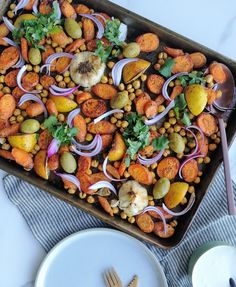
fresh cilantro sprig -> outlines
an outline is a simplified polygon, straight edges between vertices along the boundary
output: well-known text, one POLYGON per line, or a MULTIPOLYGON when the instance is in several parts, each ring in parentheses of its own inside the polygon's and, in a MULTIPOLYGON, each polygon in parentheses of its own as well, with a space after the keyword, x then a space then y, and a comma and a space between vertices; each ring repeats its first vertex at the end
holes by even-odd
POLYGON ((53 2, 53 8, 52 12, 46 15, 39 13, 36 14, 37 18, 36 19, 28 20, 24 20, 20 23, 20 27, 13 30, 12 33, 13 38, 16 43, 20 43, 20 39, 23 37, 30 43, 32 47, 41 49, 45 49, 41 44, 40 46, 40 41, 44 39, 53 29, 59 25, 61 21, 57 19, 57 14, 58 4, 57 2, 53 2))
POLYGON ((119 46, 123 44, 123 42, 119 40, 120 32, 119 27, 120 29, 120 20, 118 19, 114 19, 112 20, 108 20, 107 19, 104 33, 104 37, 106 37, 109 42, 117 46, 119 46))
POLYGON ((173 60, 175 59, 173 59, 169 57, 170 58, 167 58, 165 62, 161 68, 159 69, 159 73, 163 76, 167 78, 168 78, 172 75, 171 74, 172 69, 176 62, 173 60))
POLYGON ((154 151, 159 151, 165 148, 166 148, 169 143, 169 140, 163 135, 160 137, 158 137, 152 140, 152 143, 151 143, 154 148, 154 151))
POLYGON ((46 129, 47 128, 49 132, 52 136, 53 138, 57 139, 60 145, 65 144, 71 144, 72 138, 78 133, 78 129, 74 127, 72 128, 69 127, 66 123, 62 123, 58 122, 57 118, 55 115, 51 115, 49 118, 44 121, 44 125, 46 129))
POLYGON ((110 55, 112 50, 112 46, 108 46, 106 47, 104 46, 102 41, 101 40, 97 40, 97 49, 95 51, 95 55, 101 58, 101 60, 103 63, 107 63, 106 62, 110 55))
POLYGON ((190 120, 188 111, 186 110, 187 104, 185 97, 183 93, 181 93, 177 98, 176 96, 175 102, 174 111, 177 119, 180 119, 184 125, 191 125, 191 120, 190 120), (180 118, 180 113, 183 116, 181 117, 180 118))
POLYGON ((194 72, 190 73, 187 75, 180 76, 177 78, 180 82, 183 87, 185 87, 189 85, 196 84, 201 84, 205 85, 206 82, 203 76, 204 73, 200 71, 196 71, 198 72, 194 72))

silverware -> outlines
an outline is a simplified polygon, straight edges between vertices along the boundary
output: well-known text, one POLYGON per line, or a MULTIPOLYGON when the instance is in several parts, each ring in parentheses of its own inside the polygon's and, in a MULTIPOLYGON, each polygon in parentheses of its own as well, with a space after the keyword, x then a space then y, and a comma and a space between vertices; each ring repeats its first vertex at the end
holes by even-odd
POLYGON ((107 287, 123 287, 123 285, 120 278, 119 277, 117 273, 114 268, 112 268, 104 272, 104 280, 107 287))
POLYGON ((137 287, 138 285, 138 277, 139 276, 135 275, 132 280, 129 284, 128 287, 137 287))
POLYGON ((228 111, 228 110, 232 110, 232 106, 235 90, 234 91, 235 84, 233 76, 231 72, 225 64, 221 64, 227 78, 225 82, 217 84, 217 89, 219 89, 223 92, 221 98, 217 99, 215 103, 211 108, 210 112, 216 116, 218 120, 220 129, 222 149, 223 154, 224 170, 226 185, 227 197, 228 207, 228 211, 230 215, 235 215, 236 213, 232 183, 229 161, 228 147, 226 134, 225 127, 224 118, 228 111))

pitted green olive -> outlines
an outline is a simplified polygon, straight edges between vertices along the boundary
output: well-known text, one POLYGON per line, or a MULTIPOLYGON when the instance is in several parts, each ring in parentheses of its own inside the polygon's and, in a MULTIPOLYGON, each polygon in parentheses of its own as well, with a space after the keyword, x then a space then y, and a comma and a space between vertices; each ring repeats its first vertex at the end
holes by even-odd
POLYGON ((64 24, 65 30, 70 37, 74 39, 78 39, 81 38, 82 34, 82 32, 81 28, 77 22, 73 19, 71 18, 67 18, 66 20, 65 18, 65 22, 64 24))
POLYGON ((183 153, 185 148, 185 143, 183 138, 177 133, 171 133, 169 136, 169 147, 176 153, 183 153))
POLYGON ((41 54, 39 49, 37 48, 30 48, 29 53, 29 60, 31 64, 35 65, 39 65, 41 62, 41 54))
POLYGON ((125 91, 123 91, 118 93, 111 99, 110 104, 113 109, 119 109, 123 108, 128 104, 129 100, 128 93, 125 91))
POLYGON ((123 53, 124 57, 129 58, 133 58, 137 57, 140 53, 140 47, 137 43, 133 42, 128 44, 127 45, 123 50, 123 53))
POLYGON ((29 134, 34 133, 38 131, 40 127, 40 123, 37 120, 33 119, 28 119, 24 121, 23 121, 21 125, 20 129, 22 133, 26 133, 29 134))
POLYGON ((70 173, 74 173, 77 167, 77 164, 75 159, 73 155, 69 152, 65 152, 61 155, 60 160, 60 162, 61 166, 65 172, 70 173))
POLYGON ((160 199, 164 197, 168 192, 170 188, 170 183, 169 179, 165 178, 162 178, 158 180, 155 184, 153 188, 153 195, 154 199, 160 199))

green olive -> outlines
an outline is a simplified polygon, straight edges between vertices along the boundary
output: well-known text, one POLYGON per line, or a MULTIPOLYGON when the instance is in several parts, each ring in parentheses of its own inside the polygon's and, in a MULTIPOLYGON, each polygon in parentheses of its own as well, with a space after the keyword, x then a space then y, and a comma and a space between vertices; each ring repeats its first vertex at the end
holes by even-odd
POLYGON ((126 91, 123 91, 118 93, 111 99, 110 104, 113 109, 119 109, 123 108, 129 103, 129 99, 128 94, 126 91))
POLYGON ((185 143, 183 137, 178 134, 179 133, 171 133, 169 136, 169 147, 176 153, 183 153, 185 148, 185 143))
POLYGON ((65 18, 65 22, 64 24, 65 30, 70 37, 74 39, 78 39, 81 38, 82 34, 82 32, 81 28, 77 22, 73 19, 71 18, 67 18, 66 20, 65 18))
POLYGON ((37 48, 30 48, 28 58, 29 56, 29 60, 31 64, 35 65, 39 65, 41 62, 41 54, 39 49, 37 48))
POLYGON ((24 121, 23 121, 20 128, 21 132, 24 133, 29 134, 34 133, 38 131, 40 127, 40 123, 37 120, 33 119, 28 119, 24 121))
POLYGON ((160 199, 164 197, 168 192, 170 188, 170 183, 169 179, 165 178, 162 178, 158 180, 155 184, 153 188, 153 195, 154 199, 160 199))
POLYGON ((129 43, 123 50, 123 53, 124 57, 129 58, 133 58, 137 57, 140 53, 140 47, 137 43, 133 42, 129 43))
POLYGON ((61 166, 65 172, 70 173, 74 173, 77 167, 76 161, 73 155, 69 152, 64 152, 61 156, 60 158, 60 162, 61 166))

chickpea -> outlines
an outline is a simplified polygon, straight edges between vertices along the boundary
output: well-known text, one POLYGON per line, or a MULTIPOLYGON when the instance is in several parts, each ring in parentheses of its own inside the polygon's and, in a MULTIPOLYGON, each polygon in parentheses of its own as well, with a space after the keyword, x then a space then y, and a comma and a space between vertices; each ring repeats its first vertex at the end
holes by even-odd
POLYGON ((130 112, 131 110, 131 106, 130 105, 126 105, 124 108, 125 111, 130 112))
POLYGON ((159 130, 160 135, 161 134, 165 134, 166 130, 164 127, 161 127, 159 130))
POLYGON ((117 207, 113 207, 112 210, 114 214, 118 214, 119 212, 119 208, 117 207))
POLYGON ((152 170, 151 174, 154 179, 156 176, 156 175, 152 170))
POLYGON ((16 6, 17 5, 13 3, 13 4, 10 5, 10 9, 13 10, 14 10, 16 6))
POLYGON ((17 118, 17 122, 21 123, 22 122, 24 121, 24 117, 22 115, 18 115, 17 118))
POLYGON ((188 141, 188 145, 190 148, 194 148, 196 145, 195 141, 190 141, 189 143, 188 141))
POLYGON ((175 113, 174 110, 170 110, 168 114, 169 117, 175 117, 175 113))
POLYGON ((53 44, 52 43, 52 40, 50 39, 46 39, 46 43, 49 45, 53 44))
POLYGON ((121 217, 121 218, 125 220, 127 218, 127 214, 123 212, 122 211, 120 215, 121 217))
POLYGON ((159 69, 160 71, 161 65, 158 63, 157 63, 154 65, 154 69, 158 71, 159 69))
POLYGON ((177 156, 178 159, 182 159, 184 155, 183 153, 178 153, 177 156))
POLYGON ((217 147, 217 145, 213 143, 211 144, 209 144, 209 149, 210 151, 214 151, 217 147))
POLYGON ((205 77, 206 83, 208 83, 208 84, 213 82, 213 75, 209 74, 205 77))
POLYGON ((33 69, 32 65, 28 64, 27 67, 27 71, 29 72, 33 70, 33 69))
POLYGON ((2 145, 2 149, 5 150, 9 150, 11 146, 10 145, 10 144, 5 143, 2 145))
POLYGON ((107 76, 103 75, 101 79, 101 83, 107 83, 108 81, 108 80, 107 76))
POLYGON ((40 67, 41 66, 37 65, 36 66, 35 65, 33 69, 35 73, 39 73, 40 71, 40 67))
POLYGON ((35 144, 34 148, 37 152, 38 151, 40 150, 40 146, 37 144, 35 144))
POLYGON ((172 81, 169 83, 169 87, 174 87, 174 81, 172 81))
POLYGON ((147 75, 143 74, 141 76, 141 81, 144 82, 147 80, 147 75))
POLYGON ((92 122, 91 121, 91 118, 87 118, 89 117, 85 118, 85 122, 88 123, 92 122))
POLYGON ((131 177, 129 176, 131 175, 127 172, 129 171, 125 171, 124 173, 124 177, 127 178, 131 177))
POLYGON ((58 46, 58 44, 54 42, 51 43, 51 44, 53 48, 59 47, 58 46))
POLYGON ((86 137, 86 141, 92 141, 93 137, 92 134, 87 134, 86 137))
POLYGON ((115 163, 114 161, 114 166, 115 168, 119 168, 120 164, 120 162, 116 161, 115 163))
POLYGON ((191 195, 194 191, 195 193, 195 187, 193 186, 189 186, 188 189, 188 191, 191 195))
POLYGON ((138 89, 135 91, 135 95, 138 96, 142 94, 144 92, 140 89, 138 89))
POLYGON ((181 205, 185 205, 187 202, 187 198, 185 196, 181 202, 181 205))
POLYGON ((16 121, 16 117, 15 116, 11 116, 9 120, 11 121, 9 122, 16 121))
POLYGON ((71 82, 71 78, 69 77, 64 77, 64 82, 67 84, 71 82))
POLYGON ((55 52, 56 50, 56 54, 57 53, 63 52, 63 51, 62 47, 56 47, 55 52))
POLYGON ((222 141, 221 140, 220 138, 216 138, 215 141, 216 144, 218 144, 222 141))
POLYGON ((133 93, 135 90, 136 89, 132 88, 127 90, 129 93, 133 93))
POLYGON ((95 201, 94 197, 90 195, 90 196, 87 197, 87 202, 91 204, 95 202, 95 201))
POLYGON ((174 132, 174 128, 171 127, 167 129, 167 133, 173 133, 174 132))
POLYGON ((7 15, 10 19, 14 18, 14 12, 13 11, 9 11, 8 10, 7 15))
POLYGON ((56 75, 55 79, 57 82, 61 82, 63 80, 63 76, 61 75, 56 75))
POLYGON ((65 118, 64 114, 58 114, 58 119, 60 122, 64 122, 65 118))
POLYGON ((130 93, 129 96, 130 101, 133 101, 134 100, 136 96, 135 93, 130 93))
POLYGON ((202 164, 203 162, 203 158, 197 158, 197 160, 198 164, 202 164))
POLYGON ((180 134, 181 136, 185 136, 186 135, 186 131, 183 129, 181 129, 180 134))
POLYGON ((164 111, 165 110, 165 106, 164 105, 160 105, 158 108, 158 113, 160 113, 164 111))
POLYGON ((47 102, 47 98, 45 96, 42 100, 43 103, 45 104, 47 102))
POLYGON ((9 87, 5 86, 2 90, 2 91, 4 94, 8 94, 11 93, 11 89, 9 87))
POLYGON ((178 224, 177 220, 174 220, 170 222, 170 224, 173 228, 177 226, 178 224))
POLYGON ((111 85, 113 85, 113 79, 111 78, 109 78, 108 83, 111 85))
POLYGON ((194 183, 199 184, 200 182, 200 177, 197 177, 194 181, 194 183))
POLYGON ((189 118, 192 119, 195 117, 192 113, 189 113, 189 118))
POLYGON ((163 156, 166 157, 170 154, 170 150, 167 150, 167 149, 163 152, 163 156))
POLYGON ((0 144, 4 144, 6 142, 6 138, 0 138, 0 144))
POLYGON ((135 80, 133 83, 133 88, 136 89, 136 90, 140 88, 141 84, 139 80, 135 80))
POLYGON ((111 117, 110 122, 114 124, 118 121, 117 120, 115 117, 111 117))
POLYGON ((118 88, 120 91, 124 91, 125 89, 125 85, 122 83, 120 83, 118 87, 118 88))
POLYGON ((72 195, 76 193, 76 189, 74 188, 69 188, 67 191, 68 193, 72 195))
POLYGON ((58 86, 61 88, 65 88, 66 87, 66 83, 64 81, 60 81, 62 82, 59 82, 58 86))
POLYGON ((81 199, 85 199, 87 195, 86 194, 86 193, 81 192, 80 191, 79 196, 81 199))
POLYGON ((175 79, 175 86, 180 86, 181 85, 181 81, 177 79, 176 81, 175 79))
POLYGON ((22 111, 21 114, 23 117, 27 117, 27 115, 26 111, 22 111))
POLYGON ((127 121, 122 121, 122 125, 121 123, 122 128, 125 128, 129 125, 127 121))
POLYGON ((75 83, 71 81, 70 81, 67 86, 69 87, 67 88, 71 88, 75 87, 75 83))
POLYGON ((5 77, 6 76, 2 75, 0 77, 0 83, 4 83, 5 81, 5 77))
POLYGON ((2 85, 4 84, 0 84, 0 90, 2 90, 4 86, 2 85))
POLYGON ((98 165, 98 170, 101 171, 103 171, 103 165, 101 164, 98 165))
POLYGON ((162 52, 158 54, 158 59, 163 59, 164 55, 164 53, 162 52))
POLYGON ((132 84, 128 84, 126 88, 127 90, 132 89, 132 84))
POLYGON ((205 165, 206 164, 210 163, 211 160, 210 157, 205 157, 204 160, 205 165))
POLYGON ((199 177, 201 177, 203 173, 202 171, 199 171, 198 174, 199 177))
POLYGON ((151 125, 153 126, 150 126, 150 131, 157 131, 157 127, 155 125, 151 125))
POLYGON ((180 127, 177 123, 174 127, 174 131, 178 133, 179 133, 181 129, 181 125, 180 127))
POLYGON ((168 54, 164 52, 163 53, 163 58, 166 59, 168 58, 168 54))
POLYGON ((155 202, 153 200, 149 200, 151 201, 148 201, 148 205, 151 206, 155 206, 155 202))
POLYGON ((157 165, 157 163, 153 163, 152 165, 151 163, 151 169, 156 169, 157 165))
POLYGON ((177 121, 176 118, 173 117, 169 119, 169 123, 172 125, 175 125, 177 121))
POLYGON ((65 77, 69 77, 70 75, 70 71, 68 70, 64 72, 63 75, 65 77))
POLYGON ((164 65, 165 61, 164 59, 159 59, 158 62, 158 64, 162 65, 160 66, 164 65))
POLYGON ((107 64, 107 66, 110 70, 111 69, 114 67, 115 63, 111 61, 110 60, 107 64))
POLYGON ((36 86, 36 90, 40 90, 39 91, 43 89, 43 86, 41 84, 37 84, 36 86))
POLYGON ((114 116, 115 117, 118 119, 122 119, 123 117, 123 113, 115 113, 114 116))
MULTIPOLYGON (((80 46, 80 51, 85 51, 86 49, 86 45, 84 44, 80 46)), ((73 41, 73 40, 72 39, 72 41, 73 41)))
POLYGON ((170 127, 170 123, 169 122, 165 122, 164 124, 164 128, 167 129, 170 127))

